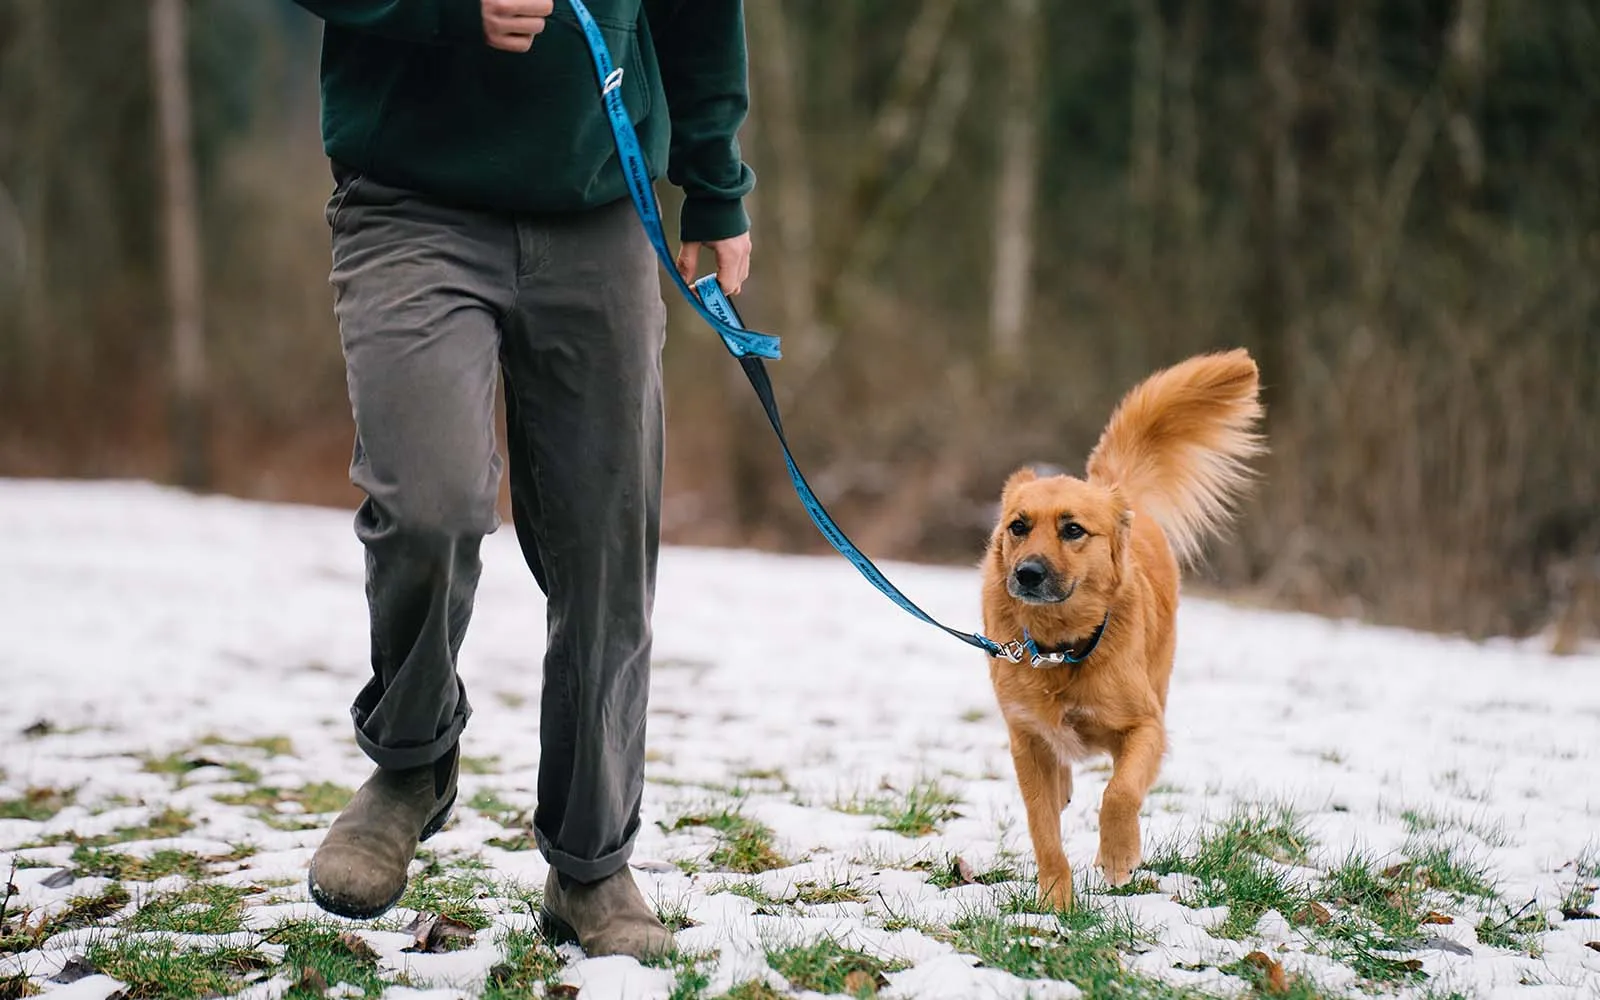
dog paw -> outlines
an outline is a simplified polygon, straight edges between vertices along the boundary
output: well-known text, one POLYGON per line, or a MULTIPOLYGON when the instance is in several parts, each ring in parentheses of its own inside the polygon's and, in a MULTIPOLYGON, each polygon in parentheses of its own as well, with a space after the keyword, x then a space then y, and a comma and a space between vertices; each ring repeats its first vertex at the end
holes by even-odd
POLYGON ((1070 911, 1073 906, 1073 891, 1070 873, 1056 877, 1047 876, 1041 873, 1039 883, 1039 901, 1041 905, 1053 911, 1062 912, 1070 911))
POLYGON ((1130 847, 1113 847, 1103 843, 1096 857, 1095 864, 1102 874, 1107 884, 1115 888, 1128 884, 1142 860, 1137 843, 1130 847))

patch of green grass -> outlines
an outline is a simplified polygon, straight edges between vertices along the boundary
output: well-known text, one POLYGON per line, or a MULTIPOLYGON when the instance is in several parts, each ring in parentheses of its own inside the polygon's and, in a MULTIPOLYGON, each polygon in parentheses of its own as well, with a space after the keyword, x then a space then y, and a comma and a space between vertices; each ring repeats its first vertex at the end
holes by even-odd
POLYGON ((1574 863, 1576 872, 1580 878, 1589 879, 1600 879, 1600 841, 1586 846, 1574 863))
POLYGON ((499 773, 502 766, 499 756, 492 756, 476 757, 463 755, 459 760, 459 767, 462 773, 473 775, 489 775, 499 773))
POLYGON ((238 991, 243 976, 253 971, 269 968, 272 964, 261 952, 246 948, 185 949, 173 941, 151 940, 105 940, 89 945, 86 958, 96 969, 127 984, 123 994, 129 1000, 182 1000, 231 994, 238 991))
POLYGON ((1425 886, 1438 889, 1458 899, 1473 897, 1484 899, 1494 899, 1497 893, 1485 866, 1469 857, 1463 856, 1456 847, 1442 842, 1424 843, 1415 837, 1402 848, 1408 860, 1405 864, 1413 881, 1418 881, 1425 886))
POLYGON ((857 950, 846 948, 829 937, 810 944, 767 949, 768 963, 798 989, 860 997, 871 996, 885 983, 884 974, 907 968, 904 963, 887 962, 857 950))
POLYGON ((1324 920, 1308 921, 1305 926, 1326 944, 1331 956, 1349 965, 1361 978, 1378 984, 1421 980, 1420 962, 1396 959, 1384 953, 1410 951, 1433 904, 1442 898, 1463 899, 1469 897, 1492 900, 1495 894, 1481 867, 1458 856, 1450 845, 1413 842, 1407 845, 1408 857, 1385 867, 1369 856, 1354 853, 1325 875, 1315 895, 1333 907, 1324 920))
POLYGON ((961 800, 935 781, 921 780, 901 792, 837 802, 833 807, 837 811, 859 815, 875 815, 883 819, 877 828, 888 830, 910 837, 921 837, 935 832, 942 823, 961 814, 953 808, 961 800))
POLYGON ((724 808, 717 811, 682 816, 666 829, 671 831, 700 826, 716 830, 719 842, 706 859, 714 869, 753 874, 784 867, 791 863, 774 848, 774 835, 771 829, 737 811, 724 808))
POLYGON ((481 904, 481 900, 497 897, 497 888, 492 879, 479 869, 448 869, 436 874, 425 872, 411 880, 398 906, 422 912, 438 914, 458 921, 476 931, 489 927, 490 921, 481 904))
POLYGON ((342 982, 362 989, 369 998, 379 996, 388 984, 379 972, 377 953, 357 935, 329 921, 313 920, 292 920, 279 924, 266 934, 266 939, 285 946, 284 964, 294 984, 285 996, 285 1000, 321 1000, 323 993, 316 985, 317 978, 330 987, 342 982))
MULTIPOLYGON (((911 869, 929 872, 929 883, 941 889, 949 889, 962 884, 968 884, 968 880, 962 877, 959 859, 952 855, 945 857, 940 863, 931 860, 918 861, 911 869)), ((981 872, 973 872, 970 880, 971 884, 993 885, 1022 879, 1021 871, 1014 865, 1003 861, 981 872)))
POLYGON ((1262 914, 1273 908, 1287 916, 1300 911, 1309 898, 1307 886, 1266 862, 1270 860, 1285 864, 1303 864, 1312 845, 1300 818, 1286 805, 1240 809, 1215 828, 1201 835, 1190 853, 1173 844, 1155 851, 1144 867, 1161 874, 1184 872, 1199 880, 1197 898, 1184 902, 1204 906, 1226 905, 1230 912, 1216 933, 1227 938, 1242 938, 1253 930, 1262 914))
POLYGON ((18 974, 0 975, 0 1000, 12 1000, 39 995, 41 991, 26 974, 18 974))
POLYGON ((707 966, 716 959, 716 953, 698 953, 678 951, 663 960, 654 960, 647 964, 654 964, 658 961, 664 962, 661 966, 671 968, 675 973, 673 987, 668 996, 668 1000, 703 1000, 712 980, 707 966))
POLYGON ((28 787, 19 798, 0 801, 0 819, 18 819, 39 822, 48 820, 76 801, 76 789, 62 789, 43 787, 28 787))
POLYGON ((1003 970, 1024 979, 1066 980, 1078 986, 1090 1000, 1137 997, 1152 1000, 1176 1000, 1194 995, 1189 992, 1127 971, 1121 952, 1145 946, 1147 938, 1129 919, 1111 916, 1082 900, 1071 912, 1058 915, 1056 928, 1048 930, 1014 924, 997 915, 970 916, 952 925, 957 950, 978 956, 985 965, 1003 970))
POLYGON ((1219 971, 1244 979, 1252 988, 1251 996, 1268 996, 1285 1000, 1333 1000, 1334 995, 1323 991, 1311 980, 1301 975, 1284 975, 1279 986, 1273 985, 1271 976, 1265 968, 1253 962, 1242 960, 1219 967, 1219 971))
POLYGON ((278 805, 287 802, 298 803, 307 815, 324 815, 341 811, 354 795, 353 789, 331 782, 313 782, 297 788, 289 789, 266 786, 252 788, 242 793, 218 795, 215 800, 223 804, 255 807, 269 820, 281 820, 286 818, 276 810, 278 805))
POLYGON ((174 838, 193 830, 194 824, 185 812, 168 807, 154 814, 145 824, 118 828, 108 833, 90 836, 82 836, 72 833, 53 835, 44 839, 43 843, 52 845, 70 843, 80 848, 98 848, 138 841, 174 838))
POLYGON ((813 905, 848 903, 861 903, 867 900, 867 893, 858 885, 849 881, 824 884, 813 881, 802 881, 795 884, 797 902, 813 905))
POLYGON ((1572 914, 1591 912, 1600 907, 1600 898, 1597 894, 1596 882, 1600 882, 1600 848, 1591 846, 1586 848, 1573 863, 1574 873, 1573 882, 1564 892, 1561 909, 1572 920, 1572 914))
POLYGON ((168 931, 187 934, 225 934, 243 930, 243 900, 250 893, 238 887, 214 883, 196 883, 178 891, 161 895, 147 901, 122 924, 127 929, 145 931, 168 931))
POLYGON ((549 987, 558 983, 562 962, 548 942, 536 931, 512 930, 499 941, 504 959, 489 970, 482 995, 485 1000, 518 1000, 539 994, 550 995, 549 987))
POLYGON ((271 735, 242 740, 230 739, 217 734, 208 734, 200 739, 199 744, 203 746, 225 746, 259 750, 269 757, 286 756, 294 756, 293 742, 289 737, 281 735, 271 735))
POLYGON ((102 923, 122 910, 129 903, 131 896, 121 884, 112 884, 98 893, 73 897, 65 908, 30 928, 0 937, 0 955, 35 949, 58 933, 102 923))
POLYGON ((1530 900, 1515 912, 1502 905, 1502 914, 1494 918, 1486 917, 1480 920, 1475 929, 1478 940, 1486 945, 1520 952, 1536 958, 1543 953, 1537 937, 1549 930, 1550 926, 1542 909, 1537 904, 1537 900, 1530 900))
POLYGON ((750 900, 756 904, 756 913, 762 915, 777 915, 785 905, 784 901, 770 895, 763 890, 753 881, 725 881, 708 888, 708 894, 727 892, 750 900))
POLYGON ((785 995, 766 983, 758 980, 749 980, 735 986, 727 992, 723 994, 719 1000, 784 1000, 785 995))
POLYGON ((659 899, 655 908, 656 916, 669 931, 676 932, 687 927, 697 926, 696 922, 689 917, 687 899, 681 897, 671 902, 659 899))
POLYGON ((481 789, 468 800, 467 806, 485 816, 503 825, 509 820, 524 812, 522 809, 504 801, 493 790, 481 789))
POLYGON ((109 848, 81 845, 74 850, 70 861, 79 874, 140 882, 146 882, 173 875, 182 875, 192 879, 201 878, 208 873, 209 860, 191 852, 169 849, 158 850, 147 857, 138 857, 109 848))
POLYGON ((531 830, 521 830, 509 837, 498 837, 488 838, 485 842, 486 844, 506 851, 523 852, 537 849, 536 837, 531 830))
POLYGON ((58 867, 54 862, 38 858, 13 855, 12 862, 16 869, 20 870, 58 867))
POLYGON ((779 768, 746 768, 735 772, 735 780, 746 781, 760 781, 775 782, 779 784, 785 789, 789 787, 787 779, 783 770, 779 768))
POLYGON ((1405 809, 1400 814, 1400 819, 1412 837, 1435 833, 1447 833, 1458 830, 1472 834, 1491 847, 1507 846, 1510 840, 1503 823, 1498 820, 1477 820, 1459 814, 1424 808, 1420 809, 1405 809))

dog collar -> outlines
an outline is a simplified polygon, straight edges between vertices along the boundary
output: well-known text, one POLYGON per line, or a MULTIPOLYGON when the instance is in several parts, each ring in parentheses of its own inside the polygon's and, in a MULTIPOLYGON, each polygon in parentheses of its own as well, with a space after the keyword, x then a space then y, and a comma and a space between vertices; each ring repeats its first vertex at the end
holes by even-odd
POLYGON ((1063 664, 1076 665, 1088 658, 1098 646, 1109 621, 1109 610, 1102 621, 1095 629, 1081 651, 1075 651, 1070 644, 1051 650, 1041 649, 1024 627, 1022 641, 1013 641, 1004 645, 997 655, 1013 663, 1020 663, 1026 657, 1033 668, 1039 668, 1063 664))

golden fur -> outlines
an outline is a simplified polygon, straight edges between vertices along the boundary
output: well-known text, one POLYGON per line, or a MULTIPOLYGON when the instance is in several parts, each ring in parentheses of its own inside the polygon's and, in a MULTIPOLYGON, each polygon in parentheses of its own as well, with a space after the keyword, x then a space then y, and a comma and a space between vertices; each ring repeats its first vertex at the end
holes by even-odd
POLYGON ((1243 349, 1195 357, 1152 375, 1124 396, 1087 461, 1086 480, 1063 475, 1041 478, 1027 468, 1014 473, 1004 487, 1000 516, 983 563, 984 634, 1002 643, 1022 639, 1025 627, 1040 647, 1081 650, 1103 620, 1107 622, 1101 642, 1082 664, 1041 667, 991 660, 991 680, 1006 723, 1038 868, 1041 900, 1063 910, 1072 903, 1071 869, 1061 843, 1060 816, 1071 796, 1073 761, 1097 752, 1110 753, 1114 769, 1101 802, 1098 865, 1111 885, 1126 884, 1141 860, 1138 814, 1165 750, 1164 712, 1174 652, 1180 562, 1194 559, 1205 539, 1223 524, 1250 475, 1246 462, 1265 448, 1254 427, 1260 417, 1257 366, 1243 349))

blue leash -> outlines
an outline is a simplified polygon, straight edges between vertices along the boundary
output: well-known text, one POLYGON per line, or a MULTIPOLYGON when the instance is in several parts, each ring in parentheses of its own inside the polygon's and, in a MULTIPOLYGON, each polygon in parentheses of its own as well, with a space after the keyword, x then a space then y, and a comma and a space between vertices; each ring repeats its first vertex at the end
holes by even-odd
POLYGON ((1029 658, 1034 666, 1060 662, 1075 663, 1086 657, 1094 646, 1075 656, 1071 651, 1042 653, 1025 632, 1025 641, 1001 644, 980 634, 966 632, 943 625, 904 595, 842 531, 809 485, 792 456, 770 380, 762 359, 780 359, 779 338, 747 329, 713 274, 700 278, 690 287, 678 272, 668 246, 648 167, 621 95, 623 70, 614 66, 601 30, 582 0, 568 0, 587 39, 629 193, 660 262, 690 306, 718 333, 728 351, 736 358, 757 395, 781 447, 792 484, 812 522, 837 552, 849 561, 872 585, 912 616, 994 656, 1016 662, 1029 658))

